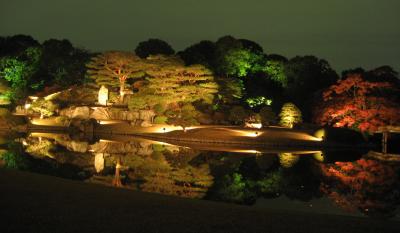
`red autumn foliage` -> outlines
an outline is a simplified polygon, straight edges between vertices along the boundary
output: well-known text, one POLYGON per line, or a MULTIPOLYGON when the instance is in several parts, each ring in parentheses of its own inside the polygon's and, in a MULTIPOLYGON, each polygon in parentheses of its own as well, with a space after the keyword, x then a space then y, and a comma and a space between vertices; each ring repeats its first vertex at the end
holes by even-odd
POLYGON ((314 122, 321 125, 332 125, 335 127, 347 127, 364 131, 372 132, 376 131, 379 126, 391 125, 400 123, 400 105, 389 97, 381 94, 386 90, 395 89, 393 85, 387 82, 372 82, 364 80, 360 74, 350 74, 346 79, 339 80, 337 84, 330 87, 323 93, 323 102, 315 108, 314 115, 314 122))
POLYGON ((323 177, 323 181, 321 185, 321 191, 324 193, 338 205, 344 209, 351 212, 359 210, 367 214, 385 213, 399 203, 396 193, 399 187, 398 174, 399 168, 394 166, 385 165, 375 160, 361 159, 354 162, 337 162, 333 164, 320 164, 321 174, 323 177))

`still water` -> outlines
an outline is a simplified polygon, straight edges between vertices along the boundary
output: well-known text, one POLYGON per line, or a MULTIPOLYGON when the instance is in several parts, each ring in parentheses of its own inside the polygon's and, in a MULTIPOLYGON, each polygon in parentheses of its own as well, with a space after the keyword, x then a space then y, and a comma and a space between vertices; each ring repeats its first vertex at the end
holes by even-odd
POLYGON ((2 150, 3 166, 92 183, 129 189, 183 197, 212 200, 253 206, 255 208, 264 208, 295 211, 307 211, 311 212, 399 219, 400 185, 399 177, 400 164, 379 161, 368 157, 365 151, 326 151, 294 149, 253 150, 249 148, 240 148, 233 146, 225 147, 208 145, 206 151, 204 146, 188 145, 183 146, 129 136, 117 136, 97 135, 96 139, 85 139, 84 135, 77 136, 49 133, 32 133, 2 140, 2 150))

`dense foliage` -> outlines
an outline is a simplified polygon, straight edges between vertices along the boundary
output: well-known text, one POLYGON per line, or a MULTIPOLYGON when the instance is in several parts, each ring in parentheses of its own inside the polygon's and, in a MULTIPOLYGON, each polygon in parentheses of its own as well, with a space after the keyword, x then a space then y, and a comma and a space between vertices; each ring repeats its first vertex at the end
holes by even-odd
MULTIPOLYGON (((368 71, 359 68, 343 71, 341 80, 326 60, 311 55, 289 58, 276 54, 269 54, 256 42, 246 39, 240 39, 230 36, 223 36, 215 41, 204 40, 189 46, 185 49, 176 53, 168 43, 159 39, 150 39, 139 43, 134 52, 114 51, 92 54, 83 49, 74 47, 68 40, 48 39, 41 44, 29 36, 18 35, 9 37, 0 37, 0 103, 5 104, 23 102, 28 95, 35 94, 41 96, 73 86, 77 90, 81 85, 95 82, 98 86, 105 85, 110 89, 108 102, 128 105, 130 109, 140 110, 147 109, 155 110, 156 114, 163 119, 167 110, 174 111, 190 103, 199 113, 198 117, 209 118, 208 123, 230 123, 241 124, 251 116, 260 116, 261 121, 267 125, 276 123, 276 115, 286 102, 294 103, 301 115, 301 119, 305 122, 313 121, 318 124, 352 128, 362 131, 374 131, 380 126, 399 123, 398 103, 400 99, 400 83, 397 72, 387 65, 368 71)), ((290 127, 292 123, 281 123, 290 127)))
POLYGON ((390 125, 395 125, 400 123, 400 107, 395 97, 387 94, 392 92, 396 88, 392 83, 382 81, 374 82, 366 80, 361 74, 350 74, 345 78, 340 80, 334 85, 328 88, 323 94, 323 101, 315 110, 315 121, 319 124, 323 124, 332 125, 336 127, 347 127, 359 130, 372 132, 378 129, 379 126, 390 125))

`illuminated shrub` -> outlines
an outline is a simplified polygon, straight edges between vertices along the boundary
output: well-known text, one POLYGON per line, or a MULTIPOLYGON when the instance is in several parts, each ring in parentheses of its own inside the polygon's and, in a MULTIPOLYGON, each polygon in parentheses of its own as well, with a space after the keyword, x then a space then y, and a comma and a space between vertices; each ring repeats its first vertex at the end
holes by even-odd
POLYGON ((32 103, 31 108, 34 112, 40 113, 41 118, 50 116, 54 115, 55 112, 58 107, 58 106, 51 101, 43 99, 38 99, 32 103))
POLYGON ((302 116, 301 112, 297 107, 297 106, 292 103, 285 103, 283 106, 279 115, 280 117, 280 125, 286 127, 293 128, 294 125, 300 123, 302 123, 302 116))
POLYGON ((165 116, 158 116, 154 118, 154 123, 157 124, 165 124, 167 122, 168 118, 165 116))
POLYGON ((250 108, 253 108, 264 105, 268 105, 268 106, 272 104, 272 100, 267 98, 263 96, 257 96, 259 97, 248 98, 247 97, 246 102, 250 108))

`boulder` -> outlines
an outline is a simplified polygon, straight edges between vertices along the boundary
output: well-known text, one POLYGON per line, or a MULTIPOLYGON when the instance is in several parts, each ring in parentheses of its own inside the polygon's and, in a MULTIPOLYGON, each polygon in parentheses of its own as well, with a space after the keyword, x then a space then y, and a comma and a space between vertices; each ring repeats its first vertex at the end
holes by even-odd
POLYGON ((128 111, 126 116, 126 120, 133 121, 137 120, 138 118, 139 120, 139 112, 128 111))
POLYGON ((153 125, 148 121, 144 121, 139 125, 142 127, 150 127, 153 125))
POLYGON ((75 152, 78 152, 83 153, 87 152, 88 148, 88 143, 86 142, 71 141, 67 147, 71 150, 75 152))
POLYGON ((108 108, 98 107, 97 106, 91 114, 90 113, 90 118, 92 118, 98 120, 108 120, 112 119, 112 114, 108 108))
POLYGON ((139 117, 141 120, 149 122, 153 122, 153 119, 156 114, 155 113, 153 110, 140 110, 139 113, 139 117))
POLYGON ((84 106, 82 107, 76 107, 73 111, 71 117, 71 118, 88 119, 90 118, 90 111, 89 107, 84 106))

